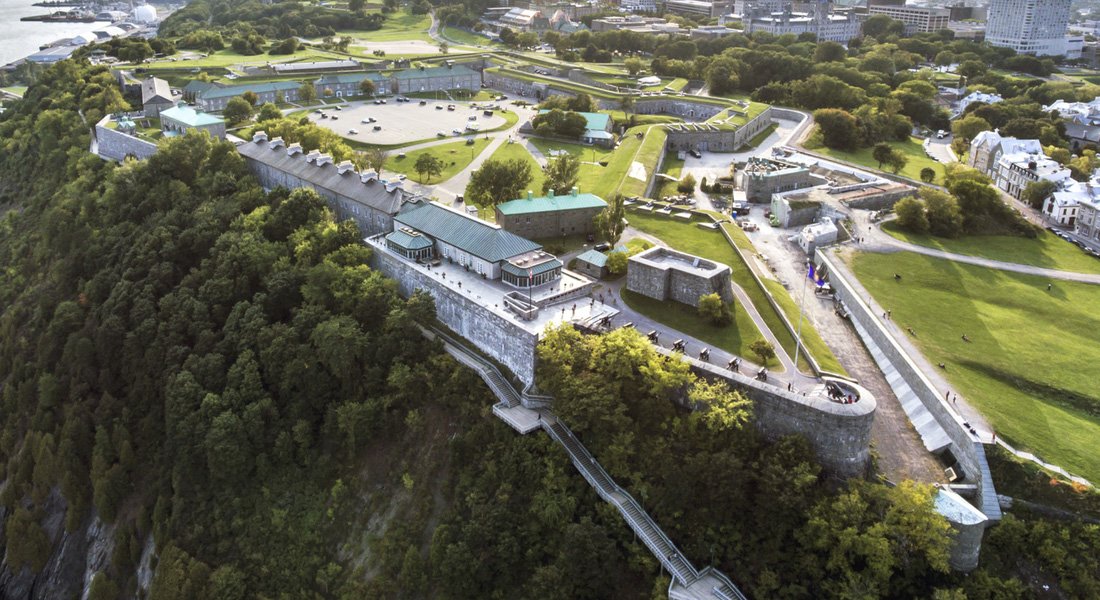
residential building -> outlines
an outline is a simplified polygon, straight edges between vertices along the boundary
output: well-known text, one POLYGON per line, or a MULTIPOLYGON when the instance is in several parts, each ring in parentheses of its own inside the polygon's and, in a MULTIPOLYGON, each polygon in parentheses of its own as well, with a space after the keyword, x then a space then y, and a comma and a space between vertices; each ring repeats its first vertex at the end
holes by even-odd
POLYGON ((1071 149, 1075 152, 1089 145, 1096 146, 1100 145, 1100 97, 1089 102, 1069 102, 1060 99, 1047 106, 1043 107, 1044 112, 1057 112, 1065 123, 1067 137, 1070 141, 1071 149))
POLYGON ((1100 194, 1096 193, 1100 190, 1100 182, 1094 181, 1089 182, 1087 190, 1087 197, 1082 196, 1078 200, 1078 210, 1074 226, 1076 235, 1091 241, 1100 244, 1100 194))
POLYGON ((1065 53, 1067 26, 1070 15, 1070 0, 990 0, 986 32, 986 39, 992 46, 1011 48, 1018 53, 1040 55, 1061 55, 1065 53))
POLYGON ((993 104, 1004 101, 999 94, 991 94, 975 91, 962 98, 956 103, 952 118, 956 118, 964 113, 967 107, 976 102, 988 104, 993 104))
POLYGON ((780 12, 767 12, 755 9, 743 19, 744 33, 748 34, 761 31, 778 35, 790 34, 799 35, 806 33, 815 35, 818 41, 833 41, 845 44, 861 35, 861 22, 851 11, 834 10, 831 4, 823 4, 812 6, 808 12, 794 12, 788 8, 780 12))
POLYGON ((194 95, 195 102, 205 111, 222 111, 230 100, 250 91, 256 94, 258 98, 257 105, 269 102, 276 103, 281 101, 294 102, 298 100, 298 92, 302 84, 294 81, 279 81, 274 82, 246 84, 231 86, 222 86, 216 85, 199 92, 194 95))
POLYGON ((477 91, 481 89, 481 77, 480 73, 462 65, 448 65, 444 66, 404 70, 391 75, 393 92, 401 94, 462 89, 477 91))
POLYGON ((362 95, 361 86, 363 80, 368 79, 374 83, 376 96, 384 96, 390 94, 392 87, 391 79, 379 73, 373 72, 367 73, 361 72, 359 73, 346 73, 325 75, 315 81, 313 85, 319 97, 330 96, 341 97, 358 96, 362 95))
POLYGON ((150 77, 142 81, 141 86, 141 92, 143 111, 144 115, 151 118, 159 116, 161 111, 175 106, 170 86, 165 80, 154 77, 150 77))
POLYGON ((657 10, 657 4, 656 0, 621 0, 619 5, 621 10, 632 12, 638 12, 655 13, 657 10))
POLYGON ((571 191, 560 194, 551 191, 549 195, 542 197, 536 197, 529 191, 526 198, 513 200, 499 204, 495 207, 496 222, 505 230, 532 239, 543 239, 561 236, 591 233, 595 231, 594 220, 607 206, 606 202, 597 196, 587 193, 580 194, 575 186, 571 191))
POLYGON ((1077 182, 1071 180, 1044 201, 1041 210, 1048 222, 1067 228, 1075 228, 1078 215, 1081 205, 1100 199, 1100 186, 1095 182, 1077 182))
POLYGON ((1035 139, 1025 140, 1000 136, 997 131, 987 131, 979 133, 971 143, 969 164, 991 177, 998 188, 1018 199, 1030 183, 1042 180, 1050 181, 1061 187, 1069 184, 1071 180, 1070 171, 1045 155, 1040 141, 1035 139))
POLYGON ((224 139, 226 130, 226 124, 224 120, 214 115, 196 110, 181 101, 178 105, 162 110, 160 114, 161 128, 163 134, 167 137, 183 134, 192 130, 198 130, 207 131, 214 139, 224 139))
POLYGON ((511 287, 524 290, 554 282, 561 278, 563 264, 560 260, 543 250, 542 246, 470 215, 431 202, 427 202, 394 216, 394 231, 385 236, 386 245, 391 251, 415 260, 424 260, 430 256, 464 266, 469 272, 478 274, 489 280, 498 280, 511 287), (431 242, 430 248, 424 241, 431 242))
POLYGON ((665 4, 666 10, 671 13, 682 14, 711 18, 718 17, 729 12, 731 4, 730 0, 667 0, 665 4))
POLYGON ((950 20, 950 13, 949 9, 904 5, 872 5, 868 7, 868 14, 872 16, 881 14, 902 22, 905 26, 905 35, 912 35, 916 33, 926 33, 948 28, 948 24, 950 20))
POLYGON ((252 141, 239 144, 236 148, 264 188, 269 190, 281 187, 289 189, 311 188, 323 196, 340 219, 353 219, 365 235, 393 232, 394 216, 409 204, 419 202, 422 198, 402 189, 401 183, 380 180, 374 171, 358 172, 349 161, 334 165, 332 158, 315 150, 305 153, 299 143, 287 144, 279 137, 269 139, 264 131, 254 133, 252 141))

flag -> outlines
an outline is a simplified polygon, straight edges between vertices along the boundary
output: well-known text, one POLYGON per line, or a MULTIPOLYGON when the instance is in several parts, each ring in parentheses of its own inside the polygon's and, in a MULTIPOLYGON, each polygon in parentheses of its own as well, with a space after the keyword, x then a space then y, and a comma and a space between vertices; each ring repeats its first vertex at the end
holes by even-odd
POLYGON ((815 267, 812 261, 808 264, 808 273, 807 275, 810 280, 814 282, 815 286, 820 287, 824 285, 824 281, 822 277, 818 276, 815 272, 815 267))
POLYGON ((528 271, 529 280, 528 281, 528 285, 530 288, 533 284, 533 268, 529 268, 528 271))

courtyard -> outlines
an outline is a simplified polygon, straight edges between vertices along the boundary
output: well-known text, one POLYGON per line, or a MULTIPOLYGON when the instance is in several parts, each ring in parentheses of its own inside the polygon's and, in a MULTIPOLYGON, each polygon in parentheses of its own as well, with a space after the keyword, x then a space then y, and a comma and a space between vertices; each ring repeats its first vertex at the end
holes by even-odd
POLYGON ((309 120, 345 138, 366 144, 389 145, 403 144, 412 141, 436 138, 439 132, 453 138, 455 129, 466 135, 478 133, 466 129, 468 124, 475 124, 479 131, 486 131, 505 125, 508 121, 496 110, 491 118, 484 116, 482 108, 474 108, 471 103, 429 99, 421 106, 421 99, 411 98, 409 102, 398 102, 392 97, 386 100, 387 104, 375 104, 371 101, 357 101, 342 105, 340 111, 330 106, 322 110, 330 118, 323 118, 321 113, 313 111, 308 114, 309 120), (447 110, 448 105, 455 105, 455 111, 447 110), (370 118, 376 119, 374 123, 363 123, 370 118), (376 127, 382 127, 379 131, 372 130, 376 127))

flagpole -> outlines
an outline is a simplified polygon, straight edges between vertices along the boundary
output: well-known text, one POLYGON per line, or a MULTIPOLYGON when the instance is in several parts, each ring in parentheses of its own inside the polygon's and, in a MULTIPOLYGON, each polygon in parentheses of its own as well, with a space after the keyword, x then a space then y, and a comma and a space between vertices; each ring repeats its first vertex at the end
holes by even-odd
MULTIPOLYGON (((797 375, 798 367, 798 362, 801 343, 801 332, 804 314, 805 294, 807 285, 806 281, 813 277, 811 269, 804 280, 804 283, 801 295, 800 306, 799 319, 796 336, 796 350, 794 358, 794 365, 795 375, 797 375)), ((812 258, 809 264, 809 268, 812 269, 812 258)))

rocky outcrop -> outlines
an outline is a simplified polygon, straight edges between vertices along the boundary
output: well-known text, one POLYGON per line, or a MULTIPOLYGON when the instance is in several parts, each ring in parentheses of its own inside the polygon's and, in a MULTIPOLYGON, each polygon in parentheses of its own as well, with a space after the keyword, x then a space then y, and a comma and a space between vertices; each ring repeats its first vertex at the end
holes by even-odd
MULTIPOLYGON (((51 492, 44 506, 45 517, 41 523, 51 543, 51 553, 44 568, 38 573, 32 573, 26 565, 18 571, 13 571, 6 562, 0 565, 0 600, 51 600, 61 598, 86 598, 91 579, 97 571, 106 569, 114 546, 114 525, 105 524, 94 514, 90 515, 81 526, 72 532, 65 531, 64 525, 67 503, 56 489, 51 492)), ((8 515, 0 508, 0 541, 7 543, 2 519, 8 515)))

